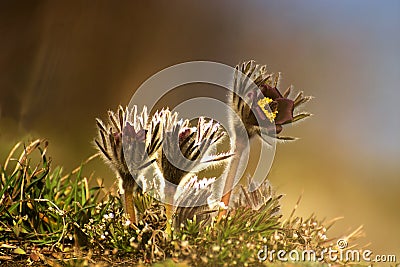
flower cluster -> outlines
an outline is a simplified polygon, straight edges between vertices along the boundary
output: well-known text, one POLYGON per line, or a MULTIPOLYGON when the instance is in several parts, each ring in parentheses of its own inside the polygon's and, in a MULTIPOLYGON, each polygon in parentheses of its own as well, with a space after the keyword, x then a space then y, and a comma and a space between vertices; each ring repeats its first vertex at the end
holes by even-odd
MULTIPOLYGON (((173 203, 178 199, 182 199, 181 190, 176 191, 176 186, 183 186, 203 168, 219 164, 230 157, 230 153, 212 154, 214 148, 224 135, 219 124, 201 117, 196 126, 191 126, 188 120, 178 120, 178 114, 172 112, 168 109, 163 109, 155 112, 153 116, 149 116, 146 106, 139 115, 135 105, 132 109, 119 107, 118 112, 109 111, 109 123, 107 127, 101 120, 97 120, 99 135, 95 142, 105 161, 109 163, 116 172, 122 183, 121 191, 124 195, 125 209, 132 221, 136 222, 136 209, 133 203, 133 196, 144 191, 148 191, 158 198, 163 198, 168 203, 173 203)), ((171 218, 173 209, 167 205, 169 218, 171 218)))
MULTIPOLYGON (((179 119, 177 112, 172 112, 167 108, 157 111, 153 115, 149 114, 145 106, 139 114, 137 106, 124 108, 119 107, 118 112, 109 111, 108 126, 98 119, 99 137, 95 141, 105 160, 110 164, 122 181, 121 191, 124 195, 125 210, 128 214, 132 222, 137 222, 136 208, 133 201, 136 194, 146 192, 166 203, 167 218, 175 218, 177 225, 186 220, 191 219, 196 215, 206 219, 216 210, 207 201, 212 194, 211 189, 212 178, 205 181, 197 178, 201 169, 220 164, 230 160, 230 166, 224 169, 227 173, 225 187, 230 191, 237 169, 238 159, 244 148, 243 143, 239 136, 234 136, 231 143, 235 149, 233 153, 226 153, 214 154, 217 145, 224 136, 224 131, 217 122, 200 117, 196 126, 191 124, 189 120, 179 119)), ((258 65, 253 60, 237 66, 234 76, 234 91, 229 97, 228 102, 238 116, 240 122, 232 118, 232 126, 244 125, 247 133, 247 137, 261 136, 265 135, 279 139, 290 140, 294 138, 280 136, 284 125, 309 117, 309 113, 295 113, 300 105, 307 102, 312 97, 305 97, 301 91, 295 98, 289 98, 291 87, 283 93, 278 90, 280 75, 268 73, 265 65, 258 65)), ((267 200, 258 196, 259 201, 248 204, 255 210, 267 200)), ((227 194, 222 197, 221 201, 228 208, 231 194, 224 189, 227 194)), ((253 194, 244 197, 255 197, 253 194)), ((220 215, 227 212, 222 210, 220 215)))

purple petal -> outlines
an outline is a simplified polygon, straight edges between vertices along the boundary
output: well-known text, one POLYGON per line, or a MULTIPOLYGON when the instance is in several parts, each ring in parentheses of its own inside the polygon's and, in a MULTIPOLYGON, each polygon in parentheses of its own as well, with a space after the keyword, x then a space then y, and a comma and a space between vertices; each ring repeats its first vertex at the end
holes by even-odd
POLYGON ((275 124, 279 125, 291 122, 293 119, 294 101, 286 98, 279 98, 277 99, 276 100, 278 113, 276 114, 275 123, 275 124))
POLYGON ((124 138, 130 138, 127 140, 131 139, 133 142, 133 140, 141 142, 143 142, 145 141, 146 131, 143 129, 142 129, 137 132, 136 131, 134 127, 128 121, 123 129, 123 134, 124 138))
POLYGON ((267 97, 273 100, 280 98, 284 98, 283 97, 277 88, 273 87, 270 86, 265 84, 266 85, 262 85, 260 89, 264 96, 265 97, 267 97))
POLYGON ((113 135, 114 139, 117 145, 118 144, 121 142, 122 137, 122 133, 120 132, 114 132, 113 135))
POLYGON ((276 128, 276 134, 279 134, 282 130, 282 126, 281 125, 277 125, 275 126, 276 128))
POLYGON ((128 121, 123 129, 123 135, 127 137, 134 138, 136 136, 136 132, 133 126, 134 125, 131 125, 128 121))
POLYGON ((146 137, 146 131, 143 129, 139 130, 136 134, 136 139, 141 142, 144 142, 146 137))
POLYGON ((193 131, 189 128, 184 128, 179 134, 179 141, 180 143, 184 141, 192 132, 193 131))

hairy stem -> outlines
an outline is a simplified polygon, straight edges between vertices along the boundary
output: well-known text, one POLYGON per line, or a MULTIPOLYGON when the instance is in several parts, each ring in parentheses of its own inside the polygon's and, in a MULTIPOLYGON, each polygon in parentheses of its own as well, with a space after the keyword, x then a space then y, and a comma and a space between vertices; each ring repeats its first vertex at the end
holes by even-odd
POLYGON ((175 189, 171 189, 167 190, 165 198, 166 200, 165 206, 166 210, 167 220, 167 225, 166 232, 169 234, 171 234, 172 230, 171 231, 172 224, 171 226, 172 222, 173 214, 175 206, 172 204, 168 204, 170 203, 174 203, 174 201, 175 189))
MULTIPOLYGON (((235 177, 236 179, 238 169, 240 164, 240 160, 241 156, 245 149, 245 142, 244 142, 239 138, 235 137, 234 140, 233 144, 235 144, 234 156, 232 158, 231 162, 230 162, 227 175, 223 191, 223 195, 224 193, 226 194, 221 197, 221 202, 223 202, 226 207, 228 207, 230 202, 231 194, 234 185, 235 177)), ((226 208, 225 210, 220 210, 219 214, 218 215, 218 219, 221 219, 227 212, 226 208)))
POLYGON ((124 189, 124 196, 125 212, 129 215, 129 219, 132 223, 136 223, 136 214, 133 197, 133 192, 132 188, 129 187, 124 189))

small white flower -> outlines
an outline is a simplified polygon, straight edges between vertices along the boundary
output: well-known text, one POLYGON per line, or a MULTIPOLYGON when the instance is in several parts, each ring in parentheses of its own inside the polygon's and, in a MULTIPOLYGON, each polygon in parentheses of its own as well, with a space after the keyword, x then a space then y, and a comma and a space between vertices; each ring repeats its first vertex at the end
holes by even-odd
POLYGON ((215 252, 218 252, 220 250, 220 246, 214 245, 216 246, 212 246, 212 250, 215 252))
POLYGON ((105 236, 105 235, 102 234, 100 238, 103 239, 107 238, 105 236))
POLYGON ((127 219, 124 225, 127 226, 129 226, 131 223, 132 222, 128 219, 127 219))
POLYGON ((208 202, 209 202, 208 204, 211 209, 217 209, 215 208, 220 209, 226 210, 229 208, 223 203, 225 202, 211 202, 211 204, 209 200, 208 202))

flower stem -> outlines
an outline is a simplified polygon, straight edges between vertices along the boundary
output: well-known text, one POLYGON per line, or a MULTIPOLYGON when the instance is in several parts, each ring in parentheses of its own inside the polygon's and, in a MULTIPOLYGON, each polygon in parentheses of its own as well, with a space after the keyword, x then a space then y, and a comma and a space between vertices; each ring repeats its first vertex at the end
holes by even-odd
POLYGON ((172 231, 171 229, 172 227, 172 220, 174 208, 175 208, 173 204, 169 204, 169 203, 173 203, 174 196, 175 194, 175 190, 172 190, 172 192, 168 192, 168 194, 166 194, 166 201, 165 205, 166 211, 167 220, 166 231, 167 234, 171 235, 172 231))
POLYGON ((124 191, 124 196, 125 212, 129 215, 129 219, 132 223, 136 223, 136 213, 134 205, 133 192, 133 190, 128 190, 131 188, 125 188, 124 191))
MULTIPOLYGON (((235 144, 235 147, 234 154, 231 161, 229 165, 228 173, 226 179, 223 191, 226 194, 222 196, 221 201, 222 202, 224 203, 225 207, 228 207, 230 202, 231 194, 234 184, 235 179, 237 175, 238 168, 240 163, 241 156, 243 152, 245 149, 245 142, 244 142, 239 138, 235 137, 234 140, 233 144, 235 144)), ((218 220, 220 220, 224 214, 225 216, 227 212, 226 208, 225 210, 220 210, 218 216, 218 220)))

